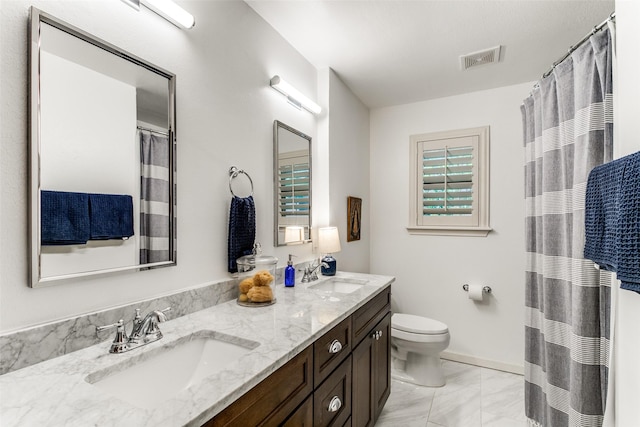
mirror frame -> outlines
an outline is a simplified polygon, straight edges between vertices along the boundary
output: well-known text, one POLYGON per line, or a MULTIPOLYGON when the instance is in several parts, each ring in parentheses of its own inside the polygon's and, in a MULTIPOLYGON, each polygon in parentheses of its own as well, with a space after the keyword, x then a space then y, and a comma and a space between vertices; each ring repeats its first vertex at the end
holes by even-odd
POLYGON ((273 189, 274 199, 274 247, 287 246, 307 243, 312 241, 312 178, 313 174, 312 159, 312 138, 309 136, 275 119, 273 126, 273 144, 274 148, 273 155, 274 185, 273 189), (278 173, 279 169, 278 158, 278 129, 284 129, 304 139, 308 140, 309 148, 309 178, 310 182, 309 187, 309 238, 299 242, 287 243, 279 243, 279 224, 278 220, 279 204, 278 192, 279 178, 278 173))
POLYGON ((173 266, 177 264, 176 242, 177 238, 176 227, 176 141, 175 137, 176 127, 176 75, 154 65, 134 55, 32 6, 30 13, 28 50, 29 86, 29 132, 28 136, 29 160, 29 219, 30 287, 40 287, 64 280, 125 271, 143 270, 160 267, 173 266), (141 67, 166 78, 168 82, 169 100, 168 110, 169 122, 168 136, 170 149, 169 156, 170 171, 169 176, 169 247, 170 259, 166 261, 72 273, 61 275, 41 277, 41 220, 40 216, 41 152, 40 69, 41 23, 44 23, 141 67))

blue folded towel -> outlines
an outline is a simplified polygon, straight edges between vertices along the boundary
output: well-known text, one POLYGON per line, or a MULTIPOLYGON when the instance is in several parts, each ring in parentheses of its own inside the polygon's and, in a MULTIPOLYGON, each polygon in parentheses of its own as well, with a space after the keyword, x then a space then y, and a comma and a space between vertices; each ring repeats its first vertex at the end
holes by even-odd
POLYGON ((618 265, 617 261, 618 249, 618 214, 620 199, 619 195, 625 166, 625 162, 619 161, 614 161, 595 167, 589 174, 585 199, 585 238, 584 257, 597 263, 600 267, 609 271, 616 271, 618 265))
POLYGON ((229 218, 228 247, 228 271, 232 273, 237 272, 237 265, 236 260, 241 256, 251 254, 255 240, 256 226, 256 218, 254 201, 252 196, 242 198, 234 196, 231 202, 229 218))
POLYGON ((640 152, 639 152, 594 168, 591 172, 587 184, 585 210, 585 240, 584 257, 592 260, 603 268, 617 273, 617 277, 622 283, 620 288, 640 292, 640 152))
POLYGON ((634 291, 640 293, 640 152, 625 157, 625 168, 619 198, 618 231, 619 237, 617 278, 622 281, 621 288, 634 291))
POLYGON ((131 196, 127 195, 99 194, 89 194, 90 240, 123 239, 128 238, 134 235, 133 224, 133 201, 131 196))
POLYGON ((55 191, 43 191, 41 193, 41 245, 61 245, 84 244, 89 240, 90 234, 89 207, 88 195, 84 193, 65 192, 55 191))

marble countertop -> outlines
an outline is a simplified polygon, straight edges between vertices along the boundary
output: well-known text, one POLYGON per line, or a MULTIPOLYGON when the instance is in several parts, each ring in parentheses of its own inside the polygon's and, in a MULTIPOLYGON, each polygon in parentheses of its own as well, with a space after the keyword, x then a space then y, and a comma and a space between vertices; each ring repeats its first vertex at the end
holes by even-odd
POLYGON ((306 284, 297 282, 294 288, 286 288, 281 284, 275 285, 277 303, 266 307, 243 307, 231 301, 171 320, 160 325, 165 338, 122 354, 108 354, 111 339, 78 351, 0 376, 0 423, 3 427, 14 426, 121 426, 198 426, 215 415, 292 358, 326 332, 358 309, 394 281, 393 277, 354 273, 338 272, 336 278, 367 280, 357 291, 347 294, 309 289, 327 278, 306 284), (223 334, 231 339, 255 341, 259 345, 230 364, 226 369, 190 386, 152 409, 144 409, 112 395, 87 382, 86 378, 90 375, 137 363, 159 351, 161 347, 170 348, 176 341, 199 331, 211 331, 216 334, 223 334))

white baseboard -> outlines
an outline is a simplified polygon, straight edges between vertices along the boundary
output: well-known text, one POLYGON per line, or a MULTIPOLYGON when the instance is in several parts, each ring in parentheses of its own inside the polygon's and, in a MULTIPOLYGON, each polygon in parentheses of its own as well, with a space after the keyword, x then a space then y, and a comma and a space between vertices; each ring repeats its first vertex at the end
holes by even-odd
POLYGON ((440 358, 444 359, 467 364, 498 370, 521 375, 524 375, 524 366, 505 363, 487 359, 480 358, 468 355, 443 351, 440 358))

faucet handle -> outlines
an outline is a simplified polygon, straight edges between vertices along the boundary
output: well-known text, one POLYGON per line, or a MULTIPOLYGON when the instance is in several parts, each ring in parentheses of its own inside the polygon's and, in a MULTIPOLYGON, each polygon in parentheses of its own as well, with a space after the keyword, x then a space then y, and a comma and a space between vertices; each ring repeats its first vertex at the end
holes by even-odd
POLYGON ((124 321, 125 320, 121 319, 117 322, 112 324, 101 326, 96 326, 96 332, 98 333, 107 330, 115 328, 124 328, 124 321))
POLYGON ((102 331, 110 329, 117 328, 116 335, 111 345, 109 352, 112 353, 120 353, 124 352, 128 350, 128 342, 129 342, 124 325, 124 320, 120 319, 119 321, 113 324, 101 326, 96 326, 96 332, 98 333, 102 331))
POLYGON ((135 310, 135 316, 132 323, 134 328, 136 327, 136 325, 142 322, 142 318, 140 314, 140 310, 141 309, 137 308, 135 310))
POLYGON ((165 313, 166 313, 172 310, 173 309, 169 306, 164 309, 160 310, 158 310, 158 320, 159 322, 163 322, 166 321, 166 317, 165 313))

